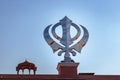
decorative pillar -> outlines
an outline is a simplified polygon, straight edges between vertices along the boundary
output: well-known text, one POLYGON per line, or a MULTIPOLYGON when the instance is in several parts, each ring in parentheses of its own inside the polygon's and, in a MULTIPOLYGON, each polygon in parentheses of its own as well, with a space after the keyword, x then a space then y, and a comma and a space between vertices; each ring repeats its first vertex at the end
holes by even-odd
POLYGON ((33 70, 35 76, 36 73, 36 70, 33 70))
POLYGON ((22 73, 24 76, 24 69, 22 69, 22 73))
POLYGON ((29 76, 30 74, 30 68, 29 70, 29 76))
POLYGON ((17 70, 17 76, 19 74, 19 70, 17 70))

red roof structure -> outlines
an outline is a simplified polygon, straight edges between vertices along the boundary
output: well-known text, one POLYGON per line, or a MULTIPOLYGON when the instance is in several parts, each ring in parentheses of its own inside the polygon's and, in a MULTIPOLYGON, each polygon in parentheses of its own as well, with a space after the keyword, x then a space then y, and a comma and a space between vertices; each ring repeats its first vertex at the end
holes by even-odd
POLYGON ((26 59, 24 62, 18 64, 18 66, 16 68, 17 74, 0 74, 0 80, 120 80, 120 75, 97 75, 93 73, 81 73, 77 72, 77 68, 79 64, 80 63, 66 63, 64 62, 58 63, 57 67, 58 73, 59 74, 37 74, 35 73, 37 69, 37 66, 36 68, 35 64, 32 63, 27 61, 26 59), (29 71, 29 75, 25 74, 24 73, 24 69, 28 69, 29 71), (34 75, 30 75, 30 70, 33 70, 34 71, 34 75), (22 70, 22 75, 19 74, 19 70, 22 70))

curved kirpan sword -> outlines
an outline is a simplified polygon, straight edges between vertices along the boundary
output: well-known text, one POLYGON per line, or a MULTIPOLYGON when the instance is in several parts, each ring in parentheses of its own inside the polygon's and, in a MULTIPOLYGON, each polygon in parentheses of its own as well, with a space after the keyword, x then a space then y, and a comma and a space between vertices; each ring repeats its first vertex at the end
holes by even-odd
MULTIPOLYGON (((61 51, 58 52, 58 55, 61 56, 61 54, 65 52, 65 55, 64 57, 70 59, 71 60, 69 52, 72 53, 73 56, 77 55, 76 54, 75 50, 76 51, 80 53, 81 53, 81 50, 84 46, 88 40, 89 36, 89 34, 87 30, 84 26, 80 25, 83 30, 84 33, 83 36, 80 41, 79 41, 75 44, 73 46, 69 47, 70 44, 72 44, 72 41, 76 40, 80 35, 80 29, 76 24, 72 23, 70 24, 76 28, 78 32, 75 36, 75 38, 74 36, 71 40, 71 42, 68 46, 67 50, 66 52, 66 47, 65 49, 66 45, 65 47, 63 46, 62 46, 54 41, 50 36, 49 33, 49 29, 51 26, 52 25, 47 26, 45 30, 44 31, 44 37, 46 41, 48 44, 49 45, 50 45, 53 50, 54 53, 60 49, 61 51), (67 51, 68 53, 66 55, 66 53, 67 51)), ((60 40, 63 39, 56 35, 56 34, 54 29, 58 26, 62 24, 58 23, 54 25, 52 29, 53 29, 52 32, 53 36, 57 39, 60 40)), ((63 61, 68 62, 69 62, 71 61, 65 60, 63 61)))

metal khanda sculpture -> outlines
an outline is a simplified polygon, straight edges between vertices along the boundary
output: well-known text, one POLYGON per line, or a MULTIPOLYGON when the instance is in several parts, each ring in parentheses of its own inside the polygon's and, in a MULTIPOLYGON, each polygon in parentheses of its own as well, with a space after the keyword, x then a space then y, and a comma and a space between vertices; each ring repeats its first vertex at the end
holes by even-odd
POLYGON ((58 52, 58 56, 61 56, 63 52, 64 54, 65 52, 64 56, 64 60, 61 62, 75 62, 71 59, 70 54, 70 53, 74 56, 75 56, 77 51, 78 52, 80 53, 82 48, 83 48, 87 41, 88 41, 89 35, 88 31, 87 30, 84 26, 80 25, 80 26, 83 31, 84 32, 82 37, 81 40, 79 40, 76 44, 72 45, 74 43, 73 41, 77 40, 79 37, 81 33, 81 31, 79 27, 79 26, 74 23, 66 16, 61 20, 59 21, 61 22, 56 23, 54 26, 50 25, 45 28, 44 33, 44 37, 49 46, 51 46, 51 49, 52 47, 54 54, 57 50, 58 52), (63 31, 62 32, 62 37, 58 36, 55 31, 55 29, 59 26, 61 25, 63 31), (73 27, 77 30, 77 33, 72 39, 70 33, 70 28, 73 27), (49 30, 51 26, 52 26, 51 30, 52 34, 56 39, 60 41, 60 43, 55 42, 55 40, 53 40, 49 33, 49 30))

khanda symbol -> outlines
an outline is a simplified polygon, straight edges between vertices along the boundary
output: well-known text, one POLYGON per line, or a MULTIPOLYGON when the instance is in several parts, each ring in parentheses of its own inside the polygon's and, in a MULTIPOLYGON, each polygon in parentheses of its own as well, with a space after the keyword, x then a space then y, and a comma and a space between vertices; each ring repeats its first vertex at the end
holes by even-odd
POLYGON ((47 26, 44 31, 44 37, 49 46, 51 47, 54 53, 57 51, 58 51, 58 56, 61 56, 63 52, 64 54, 65 52, 64 56, 64 60, 61 62, 75 62, 71 59, 70 55, 71 53, 74 57, 78 51, 80 53, 82 48, 83 48, 86 43, 88 40, 89 34, 87 30, 84 26, 80 25, 80 26, 83 31, 83 35, 81 39, 76 43, 74 45, 70 45, 74 43, 73 41, 77 40, 79 37, 81 33, 81 31, 79 27, 74 23, 66 16, 61 20, 59 20, 61 21, 57 23, 51 28, 51 32, 54 38, 55 37, 58 41, 59 39, 60 43, 55 42, 51 36, 50 38, 49 30, 52 25, 47 26), (55 29, 59 26, 61 25, 62 29, 62 37, 58 36, 55 31, 55 29), (75 28, 77 31, 76 35, 75 35, 72 39, 70 33, 70 28, 71 26, 75 28))

